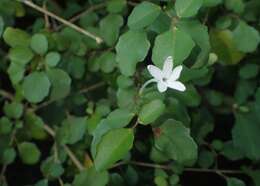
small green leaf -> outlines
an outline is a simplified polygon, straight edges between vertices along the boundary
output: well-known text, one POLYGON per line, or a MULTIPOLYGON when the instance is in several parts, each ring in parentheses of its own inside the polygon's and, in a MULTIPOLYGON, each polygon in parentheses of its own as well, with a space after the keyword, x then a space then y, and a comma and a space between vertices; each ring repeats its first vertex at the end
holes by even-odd
POLYGON ((70 93, 71 79, 69 75, 64 71, 60 69, 50 69, 47 71, 47 75, 51 83, 52 88, 51 89, 50 97, 52 100, 56 100, 64 98, 70 93))
POLYGON ((132 147, 133 145, 134 136, 133 131, 132 129, 128 129, 120 128, 122 129, 117 129, 109 131, 108 133, 103 136, 99 144, 98 143, 97 153, 96 157, 94 159, 94 163, 97 170, 100 171, 104 170, 108 168, 114 164, 117 161, 123 158, 132 147))
POLYGON ((32 51, 27 47, 14 47, 16 48, 11 48, 9 52, 9 56, 11 61, 13 62, 11 63, 14 63, 18 65, 24 66, 25 65, 31 61, 34 55, 32 51))
POLYGON ((212 49, 215 54, 217 54, 219 60, 218 60, 221 64, 226 65, 234 65, 240 62, 243 57, 244 57, 244 53, 240 52, 236 47, 232 32, 229 30, 211 30, 210 34, 210 38, 212 49))
POLYGON ((161 11, 161 10, 160 6, 157 5, 150 2, 145 1, 135 6, 135 7, 131 13, 128 18, 128 25, 130 29, 141 29, 149 25, 154 22, 155 19, 160 15, 161 11))
POLYGON ((7 165, 11 164, 15 159, 16 155, 16 152, 14 148, 8 148, 4 150, 2 157, 2 162, 7 165))
POLYGON ((57 162, 54 161, 53 158, 49 158, 45 160, 41 165, 41 170, 44 176, 49 179, 57 178, 61 176, 64 172, 64 170, 61 164, 57 162))
POLYGON ((13 85, 16 85, 17 84, 23 79, 24 75, 25 69, 24 67, 20 65, 15 63, 11 63, 10 66, 9 66, 7 71, 9 75, 11 81, 13 85))
POLYGON ((165 105, 164 104, 161 100, 157 99, 156 100, 152 100, 152 101, 142 106, 141 110, 139 114, 139 119, 138 119, 140 123, 145 125, 149 124, 153 122, 163 113, 165 109, 165 105))
POLYGON ((119 34, 120 28, 123 24, 123 19, 121 15, 114 14, 110 14, 104 18, 100 21, 100 33, 104 39, 104 40, 108 46, 113 46, 116 42, 118 38, 119 34))
POLYGON ((86 132, 86 126, 87 128, 86 121, 86 117, 81 117, 69 116, 67 119, 62 122, 62 126, 58 129, 57 134, 57 140, 62 144, 73 144, 77 142, 82 139, 86 132))
POLYGON ((28 47, 30 43, 30 37, 27 33, 20 29, 16 29, 11 27, 7 27, 4 32, 3 37, 4 40, 9 46, 14 47, 20 46, 21 47, 28 47))
POLYGON ((106 6, 108 12, 113 13, 117 13, 122 12, 122 10, 126 7, 127 3, 127 1, 125 0, 107 0, 106 3, 107 3, 106 6))
POLYGON ((44 129, 44 122, 41 117, 40 117, 35 114, 30 112, 25 115, 25 128, 27 132, 28 130, 28 135, 33 138, 38 140, 45 139, 46 136, 47 138, 47 135, 44 129))
POLYGON ((168 120, 155 131, 159 131, 160 132, 156 133, 155 140, 155 147, 160 151, 170 158, 177 161, 178 162, 185 165, 191 165, 196 161, 197 157, 197 145, 194 141, 190 135, 190 130, 184 126, 183 125, 182 123, 172 119, 168 120))
POLYGON ((225 0, 225 4, 224 2, 226 9, 227 9, 232 11, 238 14, 239 14, 243 13, 245 8, 245 4, 243 0, 225 0))
POLYGON ((19 119, 22 116, 23 112, 23 105, 20 103, 16 102, 8 103, 6 102, 4 106, 4 111, 7 116, 11 118, 19 119))
POLYGON ((23 93, 26 99, 31 102, 33 103, 37 103, 42 101, 46 96, 48 96, 50 88, 50 82, 47 76, 44 72, 34 72, 25 77, 22 87, 23 89, 23 93))
POLYGON ((109 175, 107 171, 98 171, 98 173, 94 167, 91 167, 81 172, 77 175, 75 177, 73 181, 72 186, 106 186, 109 180, 109 175))
POLYGON ((116 59, 119 64, 119 68, 122 74, 126 76, 130 76, 134 74, 136 66, 137 63, 144 60, 147 54, 150 47, 150 43, 144 31, 131 31, 131 30, 120 36, 120 38, 116 46, 116 49, 117 55, 116 59), (132 48, 131 49, 131 50, 128 49, 132 48))
POLYGON ((59 62, 61 58, 60 54, 57 52, 49 52, 45 57, 45 61, 47 64, 47 65, 51 67, 55 67, 59 62))
POLYGON ((244 21, 240 21, 239 23, 233 32, 234 42, 236 46, 240 51, 245 52, 254 52, 257 48, 257 47, 260 42, 260 37, 259 33, 255 28, 250 26, 246 23, 244 21))
POLYGON ((41 34, 36 34, 31 38, 31 42, 30 45, 34 52, 36 52, 38 54, 42 55, 46 53, 48 49, 48 41, 45 35, 41 34))
POLYGON ((113 71, 117 64, 116 61, 116 55, 112 52, 107 51, 109 52, 104 52, 98 59, 99 64, 102 71, 106 73, 111 73, 113 71))
POLYGON ((9 134, 12 130, 13 125, 11 121, 6 117, 1 117, 0 120, 0 134, 9 134))
POLYGON ((202 5, 203 4, 203 0, 176 0, 175 9, 177 13, 178 16, 181 17, 190 17, 195 16, 202 5))
POLYGON ((239 76, 244 79, 248 79, 255 78, 258 74, 259 70, 259 66, 256 64, 247 64, 243 66, 239 71, 239 76))
POLYGON ((192 50, 195 45, 191 37, 185 32, 184 31, 177 28, 173 28, 168 31, 161 34, 156 37, 152 55, 152 59, 155 64, 159 67, 162 67, 166 58, 169 56, 172 56, 174 61, 174 65, 177 65, 182 64, 183 60, 184 60, 188 57, 192 50))
POLYGON ((18 145, 18 148, 19 154, 23 163, 31 165, 35 164, 39 161, 41 154, 41 153, 38 148, 34 143, 27 142, 23 142, 18 145))
POLYGON ((227 180, 227 186, 246 186, 244 182, 239 179, 235 178, 227 178, 226 182, 227 180))

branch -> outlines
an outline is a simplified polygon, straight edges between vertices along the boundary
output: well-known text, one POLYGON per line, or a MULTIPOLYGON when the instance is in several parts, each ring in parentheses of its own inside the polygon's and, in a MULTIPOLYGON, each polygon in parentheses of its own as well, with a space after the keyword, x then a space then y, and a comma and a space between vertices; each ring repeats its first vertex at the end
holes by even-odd
MULTIPOLYGON (((231 170, 217 169, 213 169, 195 168, 185 168, 184 171, 187 172, 203 172, 219 174, 244 174, 244 172, 239 170, 231 170)), ((130 161, 128 162, 120 162, 111 167, 112 168, 118 167, 118 166, 130 164, 143 167, 156 168, 168 170, 172 170, 172 167, 168 165, 155 164, 151 163, 142 162, 136 161, 130 161)))
POLYGON ((21 0, 21 2, 30 7, 40 12, 53 18, 67 26, 70 27, 75 30, 95 40, 99 44, 103 42, 103 40, 99 37, 83 29, 76 25, 71 23, 68 21, 45 9, 39 6, 28 0, 21 0))

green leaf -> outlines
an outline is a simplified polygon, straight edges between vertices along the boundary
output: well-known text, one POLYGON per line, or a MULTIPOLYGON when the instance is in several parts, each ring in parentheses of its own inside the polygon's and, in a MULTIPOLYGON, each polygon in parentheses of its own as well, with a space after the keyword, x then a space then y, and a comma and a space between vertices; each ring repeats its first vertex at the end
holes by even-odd
POLYGON ((4 40, 9 46, 14 47, 20 46, 21 47, 28 47, 30 43, 30 37, 27 33, 20 29, 16 29, 11 27, 7 27, 4 32, 3 37, 4 40))
POLYGON ((166 58, 169 56, 172 56, 174 61, 174 65, 177 65, 182 64, 183 60, 184 60, 188 57, 191 52, 191 51, 195 45, 191 37, 187 33, 182 30, 177 28, 173 28, 168 31, 161 34, 156 37, 152 55, 152 59, 155 64, 159 67, 162 67, 166 58))
POLYGON ((203 0, 176 0, 175 9, 177 13, 178 16, 181 17, 190 17, 195 16, 202 5, 203 4, 203 0))
POLYGON ((2 162, 7 165, 8 165, 14 162, 16 156, 16 152, 14 148, 8 148, 4 150, 2 157, 2 162))
POLYGON ((36 52, 38 54, 42 55, 46 53, 48 49, 48 41, 45 35, 41 34, 36 34, 31 38, 31 42, 30 45, 34 52, 36 52))
POLYGON ((8 103, 6 102, 4 106, 4 111, 7 116, 11 118, 18 119, 22 116, 23 112, 23 105, 20 103, 16 102, 8 103))
POLYGON ((114 14, 110 14, 104 18, 100 21, 100 33, 102 36, 104 40, 108 46, 113 46, 116 42, 118 38, 120 29, 123 24, 123 19, 121 15, 114 14))
POLYGON ((242 152, 249 158, 253 160, 259 160, 260 158, 260 148, 259 150, 260 142, 260 138, 259 134, 260 130, 260 125, 253 113, 250 113, 246 114, 237 114, 236 117, 236 122, 234 127, 232 130, 232 134, 234 146, 236 147, 242 152))
POLYGON ((221 152, 222 155, 231 160, 234 161, 241 159, 244 157, 242 152, 236 147, 234 146, 233 141, 229 141, 225 143, 221 152))
POLYGON ((72 184, 72 186, 106 186, 109 180, 109 175, 107 171, 102 171, 97 172, 94 167, 91 167, 81 172, 77 175, 76 175, 72 184))
POLYGON ((233 32, 234 38, 234 42, 236 46, 240 51, 245 52, 254 52, 257 48, 258 45, 260 41, 260 37, 259 33, 255 28, 250 26, 246 23, 244 21, 240 21, 238 25, 236 27, 233 32))
POLYGON ((6 117, 1 117, 0 120, 0 134, 8 134, 12 131, 13 123, 6 117))
POLYGON ((147 54, 150 47, 150 43, 144 31, 133 31, 131 30, 120 36, 119 40, 116 46, 116 49, 117 55, 116 59, 119 64, 119 68, 122 74, 126 76, 130 76, 134 74, 136 66, 137 63, 144 60, 147 54))
POLYGON ((246 186, 244 182, 239 179, 235 178, 227 178, 226 182, 227 180, 227 186, 246 186))
POLYGON ((50 69, 47 71, 47 75, 50 81, 52 86, 51 90, 50 97, 52 100, 56 100, 64 98, 70 93, 71 79, 69 75, 64 71, 60 69, 50 69))
POLYGON ((245 64, 239 71, 239 76, 244 79, 248 79, 255 78, 258 74, 259 70, 259 66, 256 64, 245 64))
POLYGON ((230 10, 238 14, 244 13, 243 12, 245 8, 245 4, 243 0, 225 0, 225 5, 226 9, 230 10))
POLYGON ((29 136, 35 139, 42 140, 40 139, 45 139, 46 136, 47 138, 47 135, 44 129, 44 123, 41 117, 40 117, 33 113, 30 112, 25 115, 25 128, 28 133, 29 136))
POLYGON ((9 66, 7 71, 9 75, 11 81, 13 85, 15 85, 19 83, 23 78, 24 76, 25 68, 23 66, 13 63, 11 63, 10 66, 9 66))
POLYGON ((45 57, 45 61, 47 65, 51 67, 55 67, 60 61, 61 57, 59 53, 57 52, 49 52, 45 57))
POLYGON ((220 63, 224 65, 234 65, 240 62, 243 57, 244 57, 244 53, 240 52, 236 47, 232 32, 229 30, 211 30, 210 35, 210 39, 212 47, 213 52, 217 55, 220 63))
POLYGON ((128 23, 127 23, 130 29, 141 29, 149 25, 154 22, 155 19, 160 15, 161 11, 161 10, 160 6, 157 5, 150 2, 145 1, 135 6, 135 7, 131 13, 128 18, 128 23))
POLYGON ((107 0, 106 3, 107 3, 106 6, 108 12, 113 13, 117 13, 122 12, 122 10, 126 7, 127 3, 127 1, 125 0, 107 0))
POLYGON ((62 122, 62 126, 58 129, 57 134, 57 140, 62 144, 74 144, 80 140, 82 139, 86 132, 86 126, 87 128, 86 121, 86 117, 79 117, 69 116, 67 119, 62 122))
POLYGON ((106 73, 111 73, 113 71, 117 64, 116 61, 116 55, 112 52, 107 51, 109 52, 104 52, 98 59, 99 64, 102 71, 106 73))
POLYGON ((25 97, 29 102, 36 103, 40 102, 49 94, 50 86, 51 85, 49 80, 47 76, 44 72, 34 72, 25 77, 25 78, 22 85, 23 93, 25 97))
POLYGON ((191 165, 196 161, 197 157, 197 145, 194 141, 190 135, 190 131, 188 128, 184 127, 182 123, 172 119, 170 119, 163 123, 158 129, 158 134, 156 134, 155 139, 155 147, 160 151, 170 158, 177 161, 178 162, 185 165, 191 165))
POLYGON ((23 66, 30 62, 34 56, 33 52, 27 47, 14 47, 16 48, 11 48, 9 52, 9 56, 11 61, 16 64, 19 65, 23 66))
POLYGON ((48 158, 41 164, 41 170, 44 176, 49 179, 57 178, 61 176, 64 172, 64 170, 61 164, 57 162, 54 161, 52 157, 48 158))
POLYGON ((181 21, 178 23, 178 27, 183 30, 190 35, 193 40, 199 47, 201 49, 199 55, 198 55, 196 60, 193 64, 192 68, 198 68, 204 66, 208 59, 211 47, 210 42, 208 30, 209 29, 198 21, 191 20, 193 21, 189 21, 185 20, 187 21, 181 21))
POLYGON ((138 121, 141 123, 139 124, 143 124, 145 125, 150 124, 156 120, 164 111, 165 110, 165 106, 163 102, 161 100, 157 99, 156 99, 142 106, 141 111, 140 109, 138 121))
POLYGON ((224 2, 222 1, 224 0, 203 0, 203 6, 206 7, 213 7, 218 5, 224 2))
POLYGON ((206 150, 202 150, 199 154, 198 161, 198 165, 203 168, 208 168, 212 166, 215 160, 215 154, 213 152, 206 150))
POLYGON ((38 148, 34 143, 27 142, 23 142, 18 145, 18 148, 19 154, 23 163, 30 165, 36 164, 39 160, 41 155, 41 153, 38 148))
POLYGON ((97 146, 100 141, 102 136, 109 131, 113 129, 123 128, 124 127, 128 125, 134 116, 135 114, 126 109, 117 109, 115 110, 109 114, 107 118, 103 120, 101 120, 97 127, 94 131, 93 136, 94 137, 91 146, 91 152, 94 157, 96 154, 96 150, 97 146))
POLYGON ((128 129, 120 128, 122 129, 117 129, 109 131, 108 133, 103 136, 99 144, 98 143, 97 153, 96 157, 94 159, 94 163, 97 170, 100 171, 104 170, 108 168, 114 164, 117 161, 123 158, 132 147, 133 145, 134 136, 133 131, 132 129, 128 129))

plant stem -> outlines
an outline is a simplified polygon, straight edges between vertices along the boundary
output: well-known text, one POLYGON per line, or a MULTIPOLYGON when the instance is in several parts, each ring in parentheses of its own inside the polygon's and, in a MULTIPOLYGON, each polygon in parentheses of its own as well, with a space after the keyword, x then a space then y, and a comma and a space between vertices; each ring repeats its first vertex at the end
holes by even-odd
POLYGON ((68 21, 45 9, 39 6, 28 0, 22 0, 21 2, 30 7, 40 12, 53 18, 67 26, 68 26, 77 31, 95 40, 99 44, 103 42, 103 40, 99 37, 83 29, 76 25, 71 23, 68 21))
POLYGON ((81 94, 86 93, 90 91, 94 90, 105 85, 105 82, 100 82, 98 83, 93 85, 82 89, 77 93, 81 94))
POLYGON ((139 95, 141 95, 143 92, 146 86, 151 83, 156 82, 158 81, 154 79, 149 79, 151 80, 146 81, 140 89, 139 91, 139 95))
MULTIPOLYGON (((219 175, 224 176, 223 174, 244 174, 244 172, 239 170, 233 170, 217 169, 213 169, 195 168, 185 168, 184 171, 187 172, 203 172, 219 174, 219 175)), ((143 167, 156 168, 168 170, 171 170, 172 168, 171 166, 167 165, 163 165, 150 163, 135 161, 131 161, 127 162, 120 162, 116 164, 112 167, 110 168, 114 168, 123 165, 130 164, 143 167)))

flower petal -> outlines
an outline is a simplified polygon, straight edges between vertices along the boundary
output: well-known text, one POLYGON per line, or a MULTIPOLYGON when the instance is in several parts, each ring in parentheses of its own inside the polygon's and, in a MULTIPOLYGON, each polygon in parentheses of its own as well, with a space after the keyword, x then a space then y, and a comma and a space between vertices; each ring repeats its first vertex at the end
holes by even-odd
POLYGON ((159 92, 165 92, 167 89, 167 85, 166 84, 162 82, 158 82, 157 85, 157 89, 158 87, 159 92))
POLYGON ((148 65, 147 68, 149 72, 154 78, 158 80, 162 80, 163 76, 163 74, 161 70, 157 67, 153 65, 148 65))
POLYGON ((172 72, 173 64, 173 60, 172 56, 171 56, 167 57, 167 58, 164 63, 163 70, 162 69, 164 76, 164 77, 169 78, 171 76, 172 72))
POLYGON ((177 81, 175 80, 179 79, 181 72, 183 68, 180 64, 179 66, 175 67, 173 70, 171 75, 169 79, 171 81, 177 81))
POLYGON ((179 91, 185 91, 186 89, 185 85, 179 81, 167 81, 167 86, 173 89, 175 89, 179 91))

